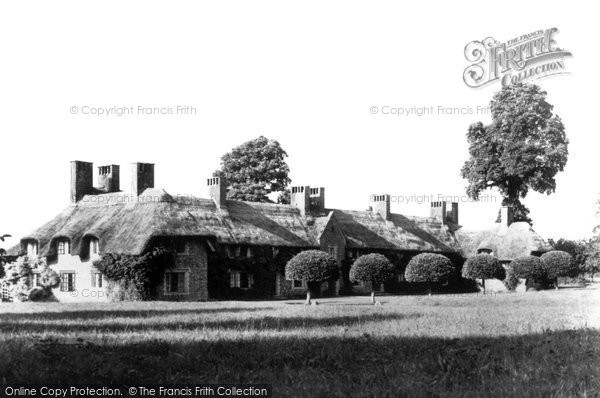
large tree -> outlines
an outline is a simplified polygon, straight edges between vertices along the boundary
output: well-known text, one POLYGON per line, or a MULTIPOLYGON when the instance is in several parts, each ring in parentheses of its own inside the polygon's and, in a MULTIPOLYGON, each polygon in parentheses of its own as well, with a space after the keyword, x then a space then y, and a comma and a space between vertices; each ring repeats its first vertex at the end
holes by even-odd
POLYGON ((276 140, 268 139, 262 136, 244 143, 234 148, 221 157, 221 169, 214 174, 223 178, 227 181, 228 189, 227 199, 257 202, 272 202, 267 195, 273 192, 283 192, 290 182, 289 173, 289 168, 285 161, 287 154, 276 140))
POLYGON ((564 169, 568 155, 568 141, 565 134, 565 128, 559 116, 552 113, 553 106, 546 101, 546 92, 535 85, 516 84, 505 87, 499 92, 495 94, 490 104, 492 120, 491 124, 487 126, 480 122, 470 125, 467 135, 470 157, 461 170, 461 176, 468 180, 467 195, 477 201, 481 192, 494 187, 498 189, 503 197, 502 205, 515 207, 514 221, 531 221, 528 215, 529 211, 521 202, 530 189, 539 193, 552 194, 556 187, 555 175, 564 169))

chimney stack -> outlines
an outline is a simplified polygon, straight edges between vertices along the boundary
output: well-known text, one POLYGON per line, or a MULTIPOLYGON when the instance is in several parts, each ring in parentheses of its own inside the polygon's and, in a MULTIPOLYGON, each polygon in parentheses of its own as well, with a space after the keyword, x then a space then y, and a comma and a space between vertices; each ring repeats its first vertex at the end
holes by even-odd
POLYGON ((439 221, 445 224, 451 223, 458 224, 458 202, 451 202, 439 201, 437 202, 431 202, 430 217, 434 218, 439 221), (451 210, 447 210, 447 205, 449 202, 451 206, 451 210))
POLYGON ((309 194, 309 198, 310 204, 309 206, 310 212, 316 215, 322 215, 325 211, 325 190, 324 186, 319 188, 310 188, 309 194))
POLYGON ((310 186, 295 186, 291 188, 291 192, 290 199, 291 205, 299 209, 302 216, 305 216, 310 213, 310 186))
POLYGON ((226 182, 222 178, 218 177, 213 177, 208 179, 207 180, 207 184, 210 196, 216 204, 218 208, 223 208, 225 204, 227 191, 226 188, 226 182))
POLYGON ((511 225, 513 223, 514 215, 514 210, 512 206, 502 206, 501 209, 501 217, 500 221, 502 225, 507 227, 511 225))
POLYGON ((390 195, 386 194, 381 195, 371 195, 371 201, 372 203, 371 208, 374 213, 379 213, 384 220, 391 220, 390 201, 390 195))
POLYGON ((119 165, 107 165, 98 167, 98 188, 103 191, 109 193, 116 192, 120 192, 120 169, 119 165))
POLYGON ((148 188, 154 188, 154 164, 150 163, 136 163, 131 163, 131 189, 132 193, 139 196, 142 193, 148 188))
POLYGON ((71 201, 75 203, 82 199, 85 195, 93 193, 93 164, 88 162, 80 161, 71 161, 71 201))

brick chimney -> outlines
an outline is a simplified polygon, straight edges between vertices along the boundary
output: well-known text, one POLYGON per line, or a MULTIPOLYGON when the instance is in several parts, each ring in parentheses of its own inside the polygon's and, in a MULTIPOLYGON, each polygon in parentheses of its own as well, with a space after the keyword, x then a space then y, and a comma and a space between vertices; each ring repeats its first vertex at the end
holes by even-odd
POLYGON ((93 164, 89 162, 79 161, 71 161, 71 191, 70 198, 73 203, 77 202, 83 198, 87 194, 93 193, 93 164))
POLYGON ((225 204, 227 192, 225 180, 219 177, 213 177, 207 179, 207 183, 209 195, 213 200, 217 206, 217 207, 222 208, 225 204))
POLYGON ((142 192, 148 188, 154 188, 154 164, 148 163, 141 163, 137 162, 131 164, 131 189, 132 193, 139 196, 142 192))
POLYGON ((382 194, 380 195, 371 195, 371 206, 373 213, 379 213, 384 220, 390 220, 391 216, 390 205, 390 195, 386 194, 382 194))
POLYGON ((514 217, 514 208, 511 206, 502 206, 500 210, 500 221, 501 225, 508 227, 509 226, 513 223, 514 217))
POLYGON ((437 202, 431 202, 430 217, 434 218, 439 221, 445 224, 451 223, 458 224, 458 202, 451 202, 439 201, 437 202), (447 210, 448 206, 449 203, 452 210, 447 210))
POLYGON ((120 169, 119 165, 108 165, 104 166, 98 166, 98 189, 107 193, 116 192, 120 192, 120 169))

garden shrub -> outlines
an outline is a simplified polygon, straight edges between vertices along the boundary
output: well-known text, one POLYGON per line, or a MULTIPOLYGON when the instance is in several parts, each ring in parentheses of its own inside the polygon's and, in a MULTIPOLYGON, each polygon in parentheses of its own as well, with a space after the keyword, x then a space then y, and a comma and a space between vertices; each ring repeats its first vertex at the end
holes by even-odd
POLYGON ((540 258, 541 266, 546 278, 554 282, 556 288, 558 288, 558 277, 575 277, 578 273, 578 269, 573 260, 572 256, 568 253, 564 251, 555 250, 543 254, 540 258))
POLYGON ((469 279, 481 279, 484 292, 485 294, 485 279, 496 279, 503 280, 506 275, 505 270, 499 262, 497 258, 489 254, 478 254, 467 259, 462 270, 462 277, 469 279))
POLYGON ((374 296, 374 289, 376 285, 386 282, 394 278, 396 271, 394 265, 383 255, 375 253, 359 256, 350 269, 350 281, 357 281, 371 283, 372 293, 371 291, 372 302, 375 303, 374 296))
POLYGON ((428 293, 431 294, 431 286, 437 284, 444 284, 449 282, 455 277, 455 270, 448 258, 441 254, 427 253, 423 253, 418 255, 417 255, 410 260, 405 272, 405 279, 409 282, 426 283, 428 288, 428 293))
POLYGON ((307 303, 310 303, 311 290, 314 290, 321 285, 322 282, 329 280, 336 280, 339 276, 339 270, 337 262, 331 255, 319 250, 308 250, 299 253, 287 262, 285 269, 285 277, 289 280, 306 280, 308 284, 309 288, 307 292, 307 303))
POLYGON ((174 259, 172 251, 162 246, 158 246, 140 255, 117 254, 107 253, 103 254, 100 259, 95 261, 94 265, 109 281, 113 282, 111 289, 106 291, 110 298, 114 300, 146 300, 154 296, 155 290, 159 283, 165 269, 171 268, 174 263, 174 259))

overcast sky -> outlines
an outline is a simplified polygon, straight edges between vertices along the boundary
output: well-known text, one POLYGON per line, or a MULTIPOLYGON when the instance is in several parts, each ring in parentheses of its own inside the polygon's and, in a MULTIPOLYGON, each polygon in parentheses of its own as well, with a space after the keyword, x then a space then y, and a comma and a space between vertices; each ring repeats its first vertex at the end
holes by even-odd
MULTIPOLYGON (((460 169, 467 157, 466 131, 470 122, 489 121, 487 114, 439 114, 439 108, 484 108, 500 84, 472 90, 461 79, 467 64, 462 50, 468 42, 491 36, 502 42, 540 29, 557 27, 556 43, 574 54, 564 62, 570 74, 539 80, 566 126, 570 153, 566 170, 557 176, 558 191, 550 196, 531 193, 526 199, 536 230, 545 237, 583 238, 591 235, 600 183, 595 174, 599 167, 597 120, 598 64, 597 16, 590 3, 577 6, 563 2, 465 2, 460 6, 450 2, 310 1, 158 2, 148 1, 3 2, 0 6, 0 130, 2 135, 0 217, 0 232, 15 235, 2 246, 13 246, 18 238, 52 218, 69 204, 70 160, 86 160, 99 164, 122 164, 122 190, 129 190, 128 162, 156 162, 156 185, 173 194, 206 195, 205 178, 219 166, 220 156, 236 145, 261 135, 278 140, 287 152, 293 184, 326 187, 326 206, 345 209, 366 209, 370 193, 388 193, 397 198, 391 211, 408 215, 429 215, 429 202, 416 203, 420 196, 463 195, 466 182, 460 178, 460 169), (372 107, 434 107, 434 114, 397 116, 370 113, 372 107), (93 108, 134 107, 134 115, 102 116, 83 114, 93 108), (139 115, 138 108, 172 107, 174 115, 139 115), (197 114, 177 115, 177 106, 194 106, 197 114)), ((501 199, 492 190, 486 203, 460 202, 460 223, 467 229, 484 229, 494 221, 501 199)))

